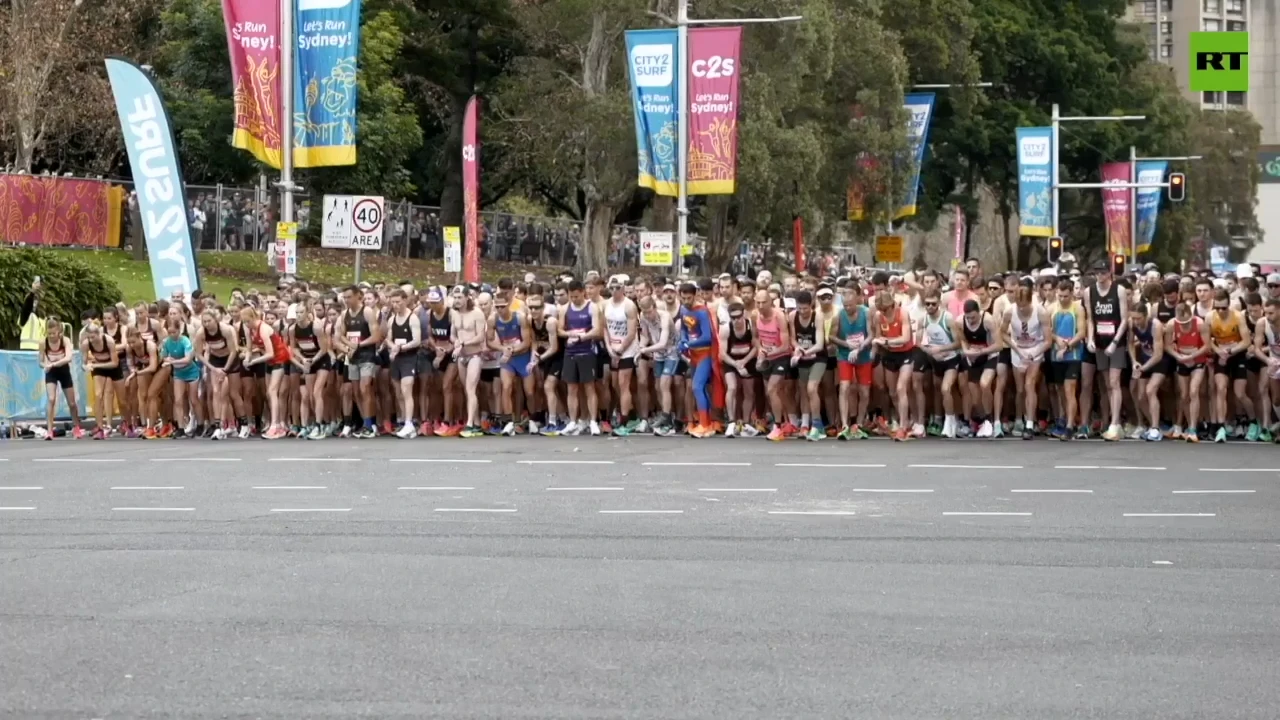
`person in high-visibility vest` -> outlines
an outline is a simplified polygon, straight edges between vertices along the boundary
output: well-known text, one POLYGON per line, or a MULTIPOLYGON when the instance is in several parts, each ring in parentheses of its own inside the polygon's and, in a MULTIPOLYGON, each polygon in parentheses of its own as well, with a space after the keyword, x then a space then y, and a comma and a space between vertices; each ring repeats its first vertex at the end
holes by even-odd
POLYGON ((39 351, 46 336, 46 324, 38 313, 39 297, 42 287, 41 279, 37 277, 32 284, 31 290, 24 300, 19 316, 20 350, 27 351, 39 351))

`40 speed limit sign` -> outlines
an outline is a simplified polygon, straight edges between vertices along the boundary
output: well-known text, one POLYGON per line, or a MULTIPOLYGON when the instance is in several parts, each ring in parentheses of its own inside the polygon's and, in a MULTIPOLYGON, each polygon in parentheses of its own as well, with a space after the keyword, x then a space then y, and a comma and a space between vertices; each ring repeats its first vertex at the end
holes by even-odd
POLYGON ((325 248, 363 250, 378 250, 382 249, 385 202, 382 196, 325 195, 324 200, 321 246, 325 248))

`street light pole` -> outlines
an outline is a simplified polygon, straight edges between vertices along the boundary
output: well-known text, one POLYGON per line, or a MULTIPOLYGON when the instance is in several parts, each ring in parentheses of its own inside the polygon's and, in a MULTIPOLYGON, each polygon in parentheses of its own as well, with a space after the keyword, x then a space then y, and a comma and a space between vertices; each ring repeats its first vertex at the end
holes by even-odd
POLYGON ((677 209, 678 219, 677 246, 674 260, 678 269, 682 267, 682 250, 688 240, 688 190, 687 181, 688 159, 688 89, 690 64, 688 54, 688 30, 690 25, 714 25, 769 24, 800 21, 802 16, 790 16, 767 18, 690 19, 688 13, 689 0, 679 0, 677 7, 677 52, 679 64, 679 71, 677 83, 678 185, 677 209))
MULTIPOLYGON (((1059 103, 1052 104, 1051 122, 1052 162, 1051 178, 1053 198, 1052 219, 1052 236, 1060 236, 1060 188, 1083 187, 1094 187, 1094 184, 1060 184, 1060 125, 1064 122, 1101 122, 1124 121, 1142 121, 1146 119, 1146 115, 1084 116, 1073 116, 1065 117, 1061 115, 1059 103)), ((1120 187, 1115 184, 1106 187, 1120 187)), ((1096 187, 1103 187, 1100 183, 1096 187)))

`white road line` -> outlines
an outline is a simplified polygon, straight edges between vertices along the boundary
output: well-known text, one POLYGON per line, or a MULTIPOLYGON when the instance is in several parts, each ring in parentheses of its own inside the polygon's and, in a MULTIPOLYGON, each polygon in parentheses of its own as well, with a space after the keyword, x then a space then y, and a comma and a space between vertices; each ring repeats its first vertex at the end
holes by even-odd
POLYGON ((1173 563, 1171 561, 1157 560, 1152 562, 1153 565, 1172 565, 1173 563))
POLYGON ((571 491, 622 491, 625 489, 621 487, 550 487, 545 489, 548 492, 571 491))
POLYGON ((536 465, 547 464, 580 465, 613 465, 615 461, 601 460, 519 460, 518 464, 536 465))
POLYGON ((465 491, 474 490, 474 487, 462 486, 404 486, 397 489, 403 491, 465 491))
POLYGON ((642 466, 656 466, 660 467, 664 466, 685 467, 747 467, 752 464, 748 462, 644 462, 642 466))
POLYGON ((122 458, 33 458, 32 462, 61 463, 119 463, 126 461, 122 458))
POLYGON ((1094 491, 1090 489, 1011 489, 1010 493, 1036 493, 1069 494, 1073 493, 1086 494, 1092 494, 1094 491))
POLYGON ((114 486, 109 489, 113 491, 151 491, 174 490, 182 490, 185 488, 181 486, 114 486))
POLYGON ((884 468, 888 465, 882 464, 852 464, 830 463, 776 463, 775 467, 797 467, 820 468, 884 468))
POLYGON ((1280 473, 1280 468, 1200 468, 1199 472, 1228 473, 1280 473))
POLYGON ((951 512, 943 512, 943 516, 1019 516, 1023 517, 1033 515, 1029 512, 1000 512, 988 511, 968 512, 955 511, 951 512))
POLYGON ((1252 494, 1256 492, 1256 490, 1176 490, 1171 492, 1174 494, 1190 494, 1194 495, 1207 494, 1252 494))
POLYGON ((1102 467, 1099 469, 1117 471, 1166 471, 1167 467, 1157 466, 1100 466, 1102 467))
POLYGON ((599 510, 598 514, 623 514, 630 515, 653 514, 683 514, 684 510, 599 510))
POLYGON ((1022 465, 976 465, 954 464, 909 464, 907 468, 932 469, 978 469, 1001 470, 1023 469, 1022 465))
POLYGON ((1123 517, 1211 517, 1216 517, 1215 513, 1124 513, 1123 517))
POLYGON ((767 511, 771 515, 791 515, 814 516, 852 516, 857 513, 850 511, 767 511))
POLYGON ((37 509, 34 507, 0 507, 0 511, 33 511, 37 509))
POLYGON ((0 486, 0 491, 39 491, 45 488, 41 486, 0 486))
POLYGON ((754 492, 771 493, 777 492, 777 488, 699 488, 697 492, 712 493, 750 493, 754 492))
POLYGON ((1101 466, 1093 465, 1055 465, 1053 469, 1064 470, 1096 470, 1101 469, 1101 466))
POLYGON ((514 513, 518 510, 514 508, 437 508, 433 511, 444 513, 514 513))
POLYGON ((230 457, 173 457, 169 458, 150 458, 151 462, 163 463, 164 462, 240 462, 242 458, 230 457))
POLYGON ((287 458, 268 458, 267 462, 288 462, 292 463, 299 462, 350 462, 354 463, 363 461, 361 458, 337 458, 315 457, 303 457, 299 458, 295 457, 287 458))
POLYGON ((389 462, 396 463, 431 463, 454 464, 488 464, 494 462, 489 459, 459 459, 437 458, 392 458, 389 462))
POLYGON ((878 488, 853 488, 850 492, 861 493, 896 493, 919 494, 924 494, 933 493, 934 489, 900 489, 878 488))
POLYGON ((258 490, 324 490, 328 488, 325 486, 255 486, 251 489, 258 490))
POLYGON ((154 507, 113 507, 112 511, 129 512, 193 512, 195 508, 176 508, 154 507))
POLYGON ((341 513, 350 512, 352 508, 274 508, 269 511, 275 513, 341 513))

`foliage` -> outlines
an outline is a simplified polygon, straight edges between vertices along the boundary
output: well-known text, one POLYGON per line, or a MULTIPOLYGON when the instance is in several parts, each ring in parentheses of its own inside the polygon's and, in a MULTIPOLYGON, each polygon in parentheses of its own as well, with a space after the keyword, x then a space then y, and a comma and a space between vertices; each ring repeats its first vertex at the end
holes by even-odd
POLYGON ((8 249, 0 251, 0 347, 13 347, 19 336, 19 316, 23 301, 36 277, 41 277, 44 289, 40 299, 39 314, 46 317, 54 315, 77 326, 82 309, 99 308, 114 304, 122 299, 120 288, 87 262, 63 255, 28 248, 24 249, 8 249))

